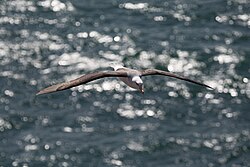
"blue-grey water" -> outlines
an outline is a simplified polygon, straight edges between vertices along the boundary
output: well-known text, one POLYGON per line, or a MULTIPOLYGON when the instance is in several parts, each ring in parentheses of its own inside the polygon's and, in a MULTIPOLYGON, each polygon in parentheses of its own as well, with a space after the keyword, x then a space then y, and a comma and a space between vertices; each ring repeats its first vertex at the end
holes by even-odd
POLYGON ((119 0, 0 0, 0 162, 1 167, 19 166, 24 167, 68 167, 72 166, 109 167, 117 166, 128 167, 185 167, 245 167, 250 166, 250 20, 250 0, 137 0, 133 1, 119 0), (103 79, 65 91, 46 95, 36 96, 37 91, 52 84, 69 80, 84 74, 100 70, 110 70, 109 66, 110 62, 122 62, 128 67, 139 69, 154 68, 165 70, 203 82, 215 88, 211 90, 174 79, 153 76, 143 78, 146 92, 144 95, 129 88, 115 78, 103 79))

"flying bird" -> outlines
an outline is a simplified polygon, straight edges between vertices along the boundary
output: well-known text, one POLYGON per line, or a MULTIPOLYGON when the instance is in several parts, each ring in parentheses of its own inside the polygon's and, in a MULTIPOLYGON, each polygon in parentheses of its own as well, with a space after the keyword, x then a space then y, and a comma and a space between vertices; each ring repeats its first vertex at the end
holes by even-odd
POLYGON ((73 80, 66 82, 53 85, 41 90, 35 95, 38 95, 60 91, 74 87, 80 85, 85 84, 94 80, 107 77, 119 77, 121 81, 122 81, 127 85, 130 87, 140 91, 142 93, 144 93, 144 86, 141 77, 151 75, 160 75, 175 78, 193 83, 202 86, 212 89, 214 89, 213 88, 205 84, 180 76, 174 74, 166 71, 155 69, 137 70, 124 67, 120 65, 115 65, 117 66, 113 66, 114 70, 115 71, 101 71, 87 74, 73 80))

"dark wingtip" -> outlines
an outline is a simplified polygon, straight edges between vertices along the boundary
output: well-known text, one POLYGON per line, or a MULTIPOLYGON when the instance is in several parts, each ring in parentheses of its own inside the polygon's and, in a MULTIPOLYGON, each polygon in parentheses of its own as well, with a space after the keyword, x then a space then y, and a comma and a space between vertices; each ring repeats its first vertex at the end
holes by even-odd
POLYGON ((215 88, 212 87, 206 84, 203 85, 210 89, 214 90, 215 88))
POLYGON ((35 94, 38 95, 45 94, 55 92, 63 89, 60 89, 60 86, 62 86, 62 84, 55 84, 57 85, 53 85, 48 87, 41 90, 37 93, 35 94))
POLYGON ((214 90, 216 89, 208 85, 205 84, 203 85, 212 90, 214 90))
POLYGON ((36 92, 36 96, 39 95, 44 94, 44 92, 40 91, 37 93, 36 92))
POLYGON ((47 92, 46 89, 42 89, 44 90, 41 90, 35 94, 37 95, 35 96, 45 94, 47 93, 51 93, 49 92, 47 92))
POLYGON ((209 86, 209 87, 211 90, 215 90, 215 88, 209 86))

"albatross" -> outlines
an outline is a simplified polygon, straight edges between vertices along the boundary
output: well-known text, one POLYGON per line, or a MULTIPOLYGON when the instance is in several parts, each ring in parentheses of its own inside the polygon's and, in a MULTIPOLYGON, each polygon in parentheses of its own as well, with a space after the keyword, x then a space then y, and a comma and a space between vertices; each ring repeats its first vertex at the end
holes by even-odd
POLYGON ((138 90, 142 93, 144 93, 144 87, 143 82, 141 78, 145 76, 153 75, 157 75, 166 76, 182 80, 196 84, 205 87, 212 89, 214 88, 200 82, 189 79, 185 77, 179 76, 175 74, 166 71, 155 69, 136 70, 124 67, 124 66, 119 65, 117 66, 113 66, 114 70, 115 71, 101 71, 87 74, 75 79, 65 82, 53 85, 39 91, 36 95, 38 95, 50 93, 58 91, 60 91, 81 85, 99 79, 107 77, 117 77, 127 85, 132 88, 138 90))

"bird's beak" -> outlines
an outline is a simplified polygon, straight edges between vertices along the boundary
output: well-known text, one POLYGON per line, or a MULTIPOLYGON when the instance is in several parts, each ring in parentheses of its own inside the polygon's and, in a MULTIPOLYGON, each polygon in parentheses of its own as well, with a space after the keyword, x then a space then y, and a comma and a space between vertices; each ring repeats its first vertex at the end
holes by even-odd
POLYGON ((144 88, 142 84, 140 86, 139 84, 139 89, 142 94, 144 94, 144 88))

